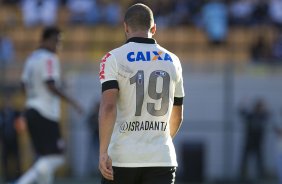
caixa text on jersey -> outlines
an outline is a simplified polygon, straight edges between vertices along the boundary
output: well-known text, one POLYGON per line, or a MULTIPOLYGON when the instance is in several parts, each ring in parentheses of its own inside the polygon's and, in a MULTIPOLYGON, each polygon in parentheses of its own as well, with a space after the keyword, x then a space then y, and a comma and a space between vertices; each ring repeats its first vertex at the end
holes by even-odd
POLYGON ((160 51, 149 51, 143 52, 139 51, 137 52, 129 52, 127 55, 127 59, 129 62, 142 61, 150 62, 151 61, 166 61, 173 62, 171 56, 167 53, 160 51))

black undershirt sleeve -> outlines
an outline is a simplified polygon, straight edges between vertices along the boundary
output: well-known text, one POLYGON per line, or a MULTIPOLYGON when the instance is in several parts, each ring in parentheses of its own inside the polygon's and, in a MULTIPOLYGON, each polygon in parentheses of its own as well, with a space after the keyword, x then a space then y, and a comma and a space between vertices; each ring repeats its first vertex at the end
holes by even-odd
POLYGON ((174 104, 175 106, 179 106, 183 105, 183 97, 174 97, 174 104))
POLYGON ((117 81, 115 80, 109 80, 111 81, 107 81, 103 83, 102 84, 102 92, 103 92, 109 89, 119 89, 119 86, 117 81))

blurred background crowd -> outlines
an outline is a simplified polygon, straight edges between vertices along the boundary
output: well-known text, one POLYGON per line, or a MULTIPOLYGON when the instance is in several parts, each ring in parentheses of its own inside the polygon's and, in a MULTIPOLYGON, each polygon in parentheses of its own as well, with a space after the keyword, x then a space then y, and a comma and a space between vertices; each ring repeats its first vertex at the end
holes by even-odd
POLYGON ((136 2, 141 2, 150 6, 153 10, 157 27, 156 41, 178 55, 183 64, 183 73, 187 95, 185 99, 185 112, 183 127, 175 141, 178 152, 179 169, 178 174, 183 181, 212 182, 246 180, 256 181, 267 180, 276 182, 280 172, 282 179, 282 57, 282 0, 144 0, 140 1, 134 0, 0 0, 0 110, 1 162, 0 177, 8 179, 16 177, 30 166, 33 159, 31 147, 24 126, 18 118, 19 112, 23 110, 24 97, 19 91, 19 84, 23 63, 30 52, 37 47, 42 26, 58 25, 63 31, 63 48, 59 54, 64 74, 63 86, 71 94, 77 97, 88 111, 85 116, 78 115, 63 104, 62 130, 68 145, 67 157, 69 161, 59 173, 60 177, 86 178, 97 175, 98 152, 97 113, 97 104, 99 103, 100 91, 98 76, 100 58, 110 50, 126 42, 122 25, 123 14, 127 7, 136 2), (18 171, 10 176, 8 171, 18 171), (8 162, 8 157, 12 157, 12 161, 8 162))
MULTIPOLYGON (((140 1, 135 1, 149 4, 155 14, 156 19, 160 26, 189 25, 201 26, 205 20, 204 20, 207 15, 215 17, 223 22, 227 22, 231 25, 238 25, 253 26, 263 24, 272 24, 281 27, 282 22, 281 9, 281 1, 277 0, 223 0, 211 1, 201 0, 197 1, 189 0, 158 0, 150 2, 140 1)), ((57 15, 61 6, 66 6, 71 15, 69 18, 70 23, 81 23, 93 25, 100 23, 104 23, 112 25, 116 25, 119 23, 121 15, 120 15, 122 7, 125 2, 121 1, 105 0, 50 0, 46 1, 38 0, 2 0, 2 5, 18 5, 21 10, 22 10, 24 22, 26 26, 32 26, 41 23, 45 25, 55 24, 57 20, 57 15)), ((129 3, 134 3, 134 1, 129 3)))
MULTIPOLYGON (((206 40, 215 45, 228 44, 229 48, 238 43, 244 45, 249 53, 239 52, 240 58, 249 56, 255 62, 264 62, 275 63, 280 61, 282 57, 281 49, 282 5, 281 0, 215 0, 211 1, 201 0, 176 0, 134 1, 121 0, 117 1, 111 0, 50 0, 46 1, 40 0, 0 0, 1 7, 8 7, 1 12, 1 42, 1 57, 5 60, 12 60, 13 52, 12 41, 17 38, 8 38, 7 29, 18 29, 17 25, 22 25, 26 28, 33 28, 39 26, 48 26, 57 24, 61 26, 88 26, 92 27, 99 26, 110 26, 114 28, 118 27, 122 21, 122 12, 128 5, 137 2, 143 2, 149 4, 155 13, 155 18, 159 29, 173 28, 187 26, 196 29, 196 33, 186 31, 187 35, 193 34, 194 39, 201 44, 202 42, 206 40), (248 30, 256 33, 247 33, 248 30), (242 27, 239 30, 235 27, 242 27), (200 35, 202 30, 204 35, 200 35), (249 29, 244 31, 247 27, 249 29)), ((15 33, 20 40, 23 37, 30 39, 26 34, 15 33)), ((82 47, 90 48, 88 39, 82 47)), ((189 55, 189 59, 194 57, 189 55)), ((196 44, 191 43, 192 47, 196 44)))

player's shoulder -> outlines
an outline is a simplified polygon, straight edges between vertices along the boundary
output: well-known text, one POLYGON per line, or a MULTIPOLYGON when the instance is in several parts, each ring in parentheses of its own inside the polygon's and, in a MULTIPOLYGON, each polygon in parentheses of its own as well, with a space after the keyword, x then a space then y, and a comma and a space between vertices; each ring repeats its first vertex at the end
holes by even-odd
POLYGON ((54 60, 58 60, 58 57, 56 53, 49 51, 45 49, 37 49, 33 51, 28 58, 28 59, 32 59, 36 58, 37 61, 38 59, 41 60, 41 59, 43 60, 47 60, 49 59, 54 60))
POLYGON ((58 57, 56 53, 46 50, 43 50, 38 52, 42 52, 42 54, 46 59, 55 60, 53 61, 58 61, 58 57))
POLYGON ((125 51, 126 53, 126 47, 125 45, 127 44, 123 45, 112 50, 111 50, 102 57, 102 63, 104 60, 104 62, 111 59, 115 59, 120 55, 122 55, 125 51))
POLYGON ((109 52, 110 53, 115 56, 123 53, 127 51, 128 49, 128 44, 123 44, 125 45, 122 45, 114 49, 109 52))
POLYGON ((159 50, 170 55, 171 58, 175 61, 179 61, 179 59, 177 55, 170 51, 158 44, 157 45, 158 50, 159 50))

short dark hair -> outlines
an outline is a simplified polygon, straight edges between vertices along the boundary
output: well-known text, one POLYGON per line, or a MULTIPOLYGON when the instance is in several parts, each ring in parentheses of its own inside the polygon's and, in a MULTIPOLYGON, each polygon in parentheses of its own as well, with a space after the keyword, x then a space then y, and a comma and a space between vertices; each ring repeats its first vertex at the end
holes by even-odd
POLYGON ((147 6, 141 3, 138 3, 133 5, 128 8, 125 14, 124 21, 126 24, 134 30, 148 30, 152 27, 154 23, 154 19, 152 10, 147 6))
POLYGON ((57 27, 45 27, 47 28, 43 28, 45 29, 43 30, 41 38, 43 42, 44 41, 47 40, 54 36, 58 36, 61 32, 59 28, 57 27))

